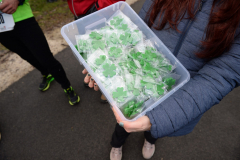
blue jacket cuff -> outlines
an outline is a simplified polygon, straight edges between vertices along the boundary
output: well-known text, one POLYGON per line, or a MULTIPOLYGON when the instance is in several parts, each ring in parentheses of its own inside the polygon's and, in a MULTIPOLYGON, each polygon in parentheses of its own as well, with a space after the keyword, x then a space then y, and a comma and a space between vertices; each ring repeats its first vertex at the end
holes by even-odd
POLYGON ((151 131, 150 129, 151 134, 154 138, 158 138, 158 134, 157 127, 156 123, 151 112, 150 111, 146 113, 146 117, 147 115, 150 120, 150 122, 152 126, 151 127, 151 131))
POLYGON ((166 105, 166 102, 163 102, 163 104, 161 104, 154 109, 146 113, 146 116, 148 116, 152 125, 150 132, 154 138, 161 138, 167 136, 171 133, 174 132, 174 129, 171 121, 168 114, 164 108, 164 106, 170 106, 166 105))

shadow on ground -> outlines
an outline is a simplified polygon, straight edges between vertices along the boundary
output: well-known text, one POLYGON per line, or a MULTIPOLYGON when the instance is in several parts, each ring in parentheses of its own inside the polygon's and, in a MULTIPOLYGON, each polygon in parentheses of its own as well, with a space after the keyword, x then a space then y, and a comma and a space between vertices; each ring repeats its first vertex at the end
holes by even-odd
MULTIPOLYGON (((0 146, 0 159, 5 160, 105 160, 109 159, 111 134, 113 132, 116 121, 108 104, 103 104, 99 103, 101 93, 84 87, 82 83, 84 77, 81 72, 83 68, 74 57, 70 49, 68 48, 58 54, 56 57, 63 65, 70 80, 74 88, 81 97, 81 101, 79 105, 73 107, 69 105, 63 92, 59 84, 55 82, 51 86, 50 90, 44 93, 38 91, 38 87, 40 74, 37 70, 31 72, 0 94, 0 120, 2 132, 2 140, 0 146)), ((151 160, 161 160, 168 159, 178 160, 182 159, 186 160, 201 159, 232 159, 240 159, 240 95, 240 87, 229 94, 220 104, 215 106, 205 114, 195 129, 191 134, 180 137, 167 137, 158 140, 156 144, 156 153, 151 160)), ((123 148, 123 160, 139 160, 143 159, 141 153, 144 138, 142 133, 135 133, 130 135, 123 148)))

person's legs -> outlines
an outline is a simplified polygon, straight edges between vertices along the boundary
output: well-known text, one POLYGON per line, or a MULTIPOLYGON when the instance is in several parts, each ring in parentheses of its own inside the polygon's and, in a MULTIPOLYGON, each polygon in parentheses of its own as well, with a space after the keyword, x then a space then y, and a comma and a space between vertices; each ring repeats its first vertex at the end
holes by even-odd
POLYGON ((18 22, 14 29, 17 34, 16 35, 18 39, 20 39, 23 44, 29 49, 31 53, 41 65, 49 71, 49 73, 53 75, 57 82, 61 84, 62 88, 66 89, 70 87, 70 83, 66 76, 66 74, 62 66, 53 56, 51 52, 45 37, 41 29, 35 19, 36 18, 29 18, 29 19, 18 22))
MULTIPOLYGON (((117 124, 116 125, 115 130, 112 136, 111 146, 113 147, 110 154, 110 159, 113 160, 121 160, 122 155, 121 154, 121 147, 125 142, 125 141, 130 134, 131 133, 127 133, 124 128, 123 128, 117 124)), ((151 132, 146 132, 148 131, 144 132, 145 139, 144 144, 142 150, 143 157, 146 159, 150 159, 153 155, 155 151, 155 143, 157 140, 156 138, 152 137, 151 132)), ((203 116, 201 115, 192 121, 187 125, 175 132, 170 135, 169 136, 169 137, 176 136, 180 136, 188 134, 192 131, 201 118, 203 116)))
POLYGON ((125 141, 130 134, 131 133, 126 132, 124 128, 120 126, 119 126, 118 122, 115 127, 115 130, 112 136, 112 140, 111 142, 112 148, 110 154, 110 160, 121 160, 122 158, 122 146, 125 142, 125 141))
POLYGON ((43 77, 43 81, 40 85, 46 80, 47 87, 49 87, 50 82, 55 78, 58 83, 60 83, 65 92, 68 97, 70 105, 74 105, 80 101, 80 97, 76 94, 71 86, 69 81, 66 76, 65 72, 62 66, 53 56, 49 48, 48 44, 44 35, 41 29, 35 19, 36 18, 30 18, 21 22, 17 22, 13 31, 1 33, 0 36, 0 42, 10 50, 19 54, 22 58, 26 60, 35 67, 42 73, 43 77), (53 74, 54 78, 50 75, 47 74, 53 74))
MULTIPOLYGON (((131 133, 126 132, 124 128, 120 126, 118 125, 120 124, 116 124, 115 130, 112 136, 112 139, 111 144, 113 148, 112 149, 110 153, 110 159, 113 160, 121 160, 122 154, 121 150, 123 145, 125 142, 127 138, 130 134, 131 133)), ((142 151, 143 155, 144 158, 148 159, 152 157, 154 153, 155 149, 155 145, 154 145, 157 139, 152 137, 151 133, 149 132, 144 132, 145 139, 146 139, 144 143, 142 151)))
MULTIPOLYGON (((157 139, 156 140, 153 136, 152 138, 151 132, 144 132, 145 139, 146 139, 144 143, 142 151, 143 155, 144 158, 146 159, 150 159, 153 155, 155 151, 155 145, 154 145, 157 139)), ((168 137, 181 136, 191 133, 194 128, 201 118, 203 116, 201 115, 195 119, 185 126, 173 133, 169 135, 168 136, 168 137)))
MULTIPOLYGON (((1 33, 0 36, 0 43, 1 43, 7 48, 11 51, 17 53, 20 57, 28 62, 33 66, 40 71, 43 76, 42 82, 41 82, 39 86, 39 90, 44 91, 45 91, 50 88, 50 84, 54 79, 49 73, 48 69, 46 68, 42 65, 39 62, 31 52, 20 39, 16 36, 17 34, 15 30, 11 30, 13 31, 5 32, 1 33)), ((16 26, 18 26, 18 23, 16 23, 16 26)))
POLYGON ((144 134, 145 138, 144 143, 142 150, 143 157, 146 159, 150 159, 154 154, 155 150, 155 143, 157 139, 153 137, 152 138, 151 132, 149 132, 145 131, 144 134))
POLYGON ((15 36, 16 34, 13 29, 13 31, 4 32, 0 33, 0 43, 11 51, 16 53, 23 59, 27 61, 37 69, 41 72, 42 75, 48 75, 49 73, 47 69, 43 67, 31 53, 25 45, 15 36))
POLYGON ((119 148, 125 143, 125 141, 130 134, 131 133, 126 132, 124 128, 120 126, 119 126, 118 122, 115 127, 115 130, 112 136, 112 140, 111 143, 112 147, 119 148))
POLYGON ((149 132, 145 131, 144 134, 145 139, 150 143, 152 144, 156 144, 154 143, 158 140, 156 138, 152 137, 151 132, 149 132))

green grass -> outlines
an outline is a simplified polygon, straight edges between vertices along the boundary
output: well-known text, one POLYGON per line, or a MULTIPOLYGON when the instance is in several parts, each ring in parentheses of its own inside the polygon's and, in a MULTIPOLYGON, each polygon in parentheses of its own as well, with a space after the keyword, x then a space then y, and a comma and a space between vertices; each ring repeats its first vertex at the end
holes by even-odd
POLYGON ((55 27, 61 27, 66 24, 72 21, 74 17, 73 16, 73 15, 69 9, 67 2, 68 1, 58 0, 57 2, 51 3, 47 3, 47 0, 32 0, 28 3, 30 3, 33 13, 41 28, 42 28, 44 32, 47 31, 51 30, 55 27))

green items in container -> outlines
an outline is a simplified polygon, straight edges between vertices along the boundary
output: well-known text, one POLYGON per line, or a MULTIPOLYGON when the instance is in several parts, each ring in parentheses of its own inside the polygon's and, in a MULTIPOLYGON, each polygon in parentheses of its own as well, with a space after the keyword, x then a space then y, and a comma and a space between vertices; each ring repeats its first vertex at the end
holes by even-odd
POLYGON ((112 33, 108 39, 107 38, 107 42, 108 46, 110 43, 116 44, 120 41, 119 40, 116 33, 112 33))
POLYGON ((79 53, 80 51, 84 51, 88 50, 88 45, 87 40, 79 40, 78 43, 78 49, 79 53))
POLYGON ((108 53, 110 56, 117 58, 121 56, 122 50, 119 48, 115 47, 111 47, 108 53))
POLYGON ((114 64, 110 65, 107 63, 104 65, 103 64, 103 68, 106 70, 103 71, 103 75, 106 77, 110 76, 111 77, 112 77, 117 74, 116 73, 115 69, 116 71, 116 66, 114 64))
POLYGON ((95 64, 99 65, 104 64, 102 63, 106 60, 106 56, 104 55, 100 55, 100 57, 95 60, 95 64))
POLYGON ((123 16, 116 16, 107 22, 110 26, 106 26, 101 29, 92 31, 80 36, 77 40, 78 49, 81 55, 87 57, 86 61, 93 70, 107 91, 112 97, 116 103, 117 107, 121 109, 126 117, 132 118, 142 112, 145 106, 144 103, 146 100, 150 99, 155 101, 165 95, 176 83, 176 79, 172 78, 171 74, 174 68, 173 66, 166 57, 154 48, 154 44, 149 40, 145 40, 146 36, 137 28, 131 28, 131 22, 123 16))
POLYGON ((97 50, 99 48, 103 50, 105 49, 105 43, 103 41, 99 40, 94 40, 93 39, 92 44, 93 49, 97 50))
POLYGON ((133 93, 135 96, 139 96, 140 95, 140 91, 138 89, 134 89, 133 92, 133 93))
POLYGON ((96 32, 91 32, 91 34, 89 35, 91 38, 99 40, 102 39, 103 36, 100 34, 96 32))
POLYGON ((176 80, 171 77, 167 78, 166 78, 163 80, 168 86, 167 90, 171 90, 172 86, 175 85, 176 81, 176 80))
POLYGON ((122 44, 125 45, 129 44, 127 43, 132 43, 133 39, 134 38, 132 38, 130 33, 126 33, 125 31, 125 34, 121 34, 119 39, 120 39, 122 44))
POLYGON ((118 89, 117 87, 117 92, 113 92, 112 96, 113 94, 113 98, 116 98, 119 102, 123 102, 125 100, 123 99, 127 97, 127 91, 122 91, 124 90, 123 87, 119 87, 118 89))
POLYGON ((141 109, 140 109, 142 106, 144 102, 143 101, 141 102, 136 103, 135 101, 131 101, 126 105, 128 106, 124 107, 123 112, 125 116, 130 117, 135 115, 139 113, 141 113, 141 109))
POLYGON ((121 18, 118 16, 114 17, 113 18, 110 22, 110 24, 116 27, 120 25, 123 20, 123 18, 121 18))
POLYGON ((157 57, 156 53, 154 53, 150 50, 146 50, 144 55, 143 53, 142 56, 142 57, 147 60, 150 61, 151 61, 155 58, 157 58, 157 57))
POLYGON ((128 25, 126 24, 121 24, 123 25, 116 27, 119 29, 126 31, 128 29, 128 25))
POLYGON ((132 59, 138 60, 140 55, 142 55, 142 53, 140 52, 135 52, 137 53, 132 52, 132 53, 129 54, 134 58, 132 59))

